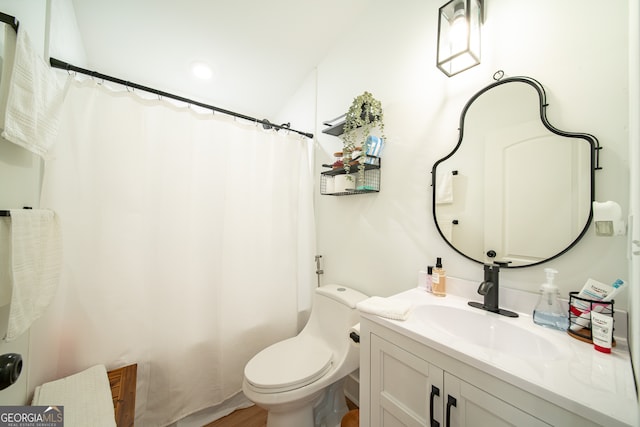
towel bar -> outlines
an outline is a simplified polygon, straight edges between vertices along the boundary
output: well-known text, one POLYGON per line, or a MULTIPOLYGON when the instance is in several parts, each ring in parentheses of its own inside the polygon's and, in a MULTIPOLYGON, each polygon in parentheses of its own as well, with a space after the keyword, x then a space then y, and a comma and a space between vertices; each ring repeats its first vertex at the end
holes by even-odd
MULTIPOLYGON (((0 210, 0 217, 6 217, 10 216, 10 210, 0 210)), ((23 209, 32 209, 32 207, 23 207, 23 209)))

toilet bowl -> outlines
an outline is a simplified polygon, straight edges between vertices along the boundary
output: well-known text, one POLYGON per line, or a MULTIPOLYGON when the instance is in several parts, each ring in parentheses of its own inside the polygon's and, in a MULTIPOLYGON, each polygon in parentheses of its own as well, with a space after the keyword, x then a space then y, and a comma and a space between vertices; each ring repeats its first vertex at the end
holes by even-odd
POLYGON ((359 323, 359 314, 355 304, 369 297, 357 291, 340 285, 327 285, 316 289, 313 300, 311 315, 305 327, 297 336, 271 345, 254 356, 244 368, 243 392, 247 398, 268 411, 267 427, 332 427, 339 426, 341 418, 347 411, 343 389, 344 378, 359 367, 359 347, 349 336, 350 328, 359 323))

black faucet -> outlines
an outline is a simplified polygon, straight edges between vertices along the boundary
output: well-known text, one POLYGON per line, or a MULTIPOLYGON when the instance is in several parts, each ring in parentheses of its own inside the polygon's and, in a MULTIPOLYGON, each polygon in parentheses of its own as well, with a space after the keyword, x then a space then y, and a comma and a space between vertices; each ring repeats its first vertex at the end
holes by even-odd
POLYGON ((499 308, 499 272, 501 267, 506 267, 509 262, 499 262, 497 261, 492 264, 484 264, 484 280, 479 286, 477 292, 484 297, 483 303, 473 301, 467 302, 470 306, 492 312, 509 317, 518 317, 517 313, 507 310, 499 308))

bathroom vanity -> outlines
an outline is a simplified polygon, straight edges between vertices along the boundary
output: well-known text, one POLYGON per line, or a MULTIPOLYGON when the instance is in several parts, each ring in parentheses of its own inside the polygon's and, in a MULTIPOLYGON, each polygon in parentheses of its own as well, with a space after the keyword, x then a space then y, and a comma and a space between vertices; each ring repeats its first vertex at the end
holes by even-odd
POLYGON ((576 340, 561 331, 547 329, 534 324, 529 314, 522 314, 517 318, 509 318, 467 306, 469 299, 453 295, 440 298, 414 288, 392 297, 412 301, 413 307, 407 320, 399 321, 361 313, 360 417, 362 426, 457 426, 490 427, 513 425, 520 426, 639 426, 638 402, 629 355, 625 346, 620 344, 609 354, 598 353, 590 344, 576 340))
POLYGON ((433 218, 441 238, 459 254, 486 267, 484 282, 467 283, 442 299, 416 288, 390 298, 409 301, 414 305, 407 320, 398 321, 363 313, 361 318, 360 407, 361 427, 429 426, 468 427, 525 426, 640 426, 637 391, 625 337, 626 321, 616 321, 616 332, 623 335, 610 355, 595 351, 592 344, 574 339, 565 332, 534 325, 531 315, 535 305, 523 306, 521 302, 527 295, 512 298, 504 311, 499 307, 498 268, 525 268, 553 260, 571 249, 589 230, 593 211, 595 172, 599 170, 599 141, 591 134, 564 131, 553 126, 547 118, 546 92, 541 83, 530 77, 506 77, 498 71, 492 83, 473 95, 461 111, 458 141, 452 151, 434 163, 431 173, 433 218), (477 300, 476 287, 484 300, 472 307, 467 303, 477 300), (548 206, 563 207, 563 212, 548 206))

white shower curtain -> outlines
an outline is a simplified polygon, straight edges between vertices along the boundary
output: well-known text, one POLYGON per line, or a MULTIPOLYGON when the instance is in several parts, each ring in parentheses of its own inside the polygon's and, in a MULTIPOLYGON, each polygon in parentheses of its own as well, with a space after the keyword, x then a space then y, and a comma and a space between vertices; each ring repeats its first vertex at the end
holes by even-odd
POLYGON ((57 211, 63 232, 64 266, 58 301, 64 314, 62 329, 50 332, 59 334, 61 344, 57 376, 67 375, 101 362, 111 368, 138 362, 137 426, 163 426, 203 408, 213 406, 240 391, 244 365, 260 349, 297 332, 297 286, 313 287, 314 230, 312 201, 311 144, 305 137, 269 130, 219 114, 190 111, 156 99, 147 101, 127 91, 115 93, 91 81, 71 84, 62 113, 59 136, 45 170, 41 206, 57 211))

